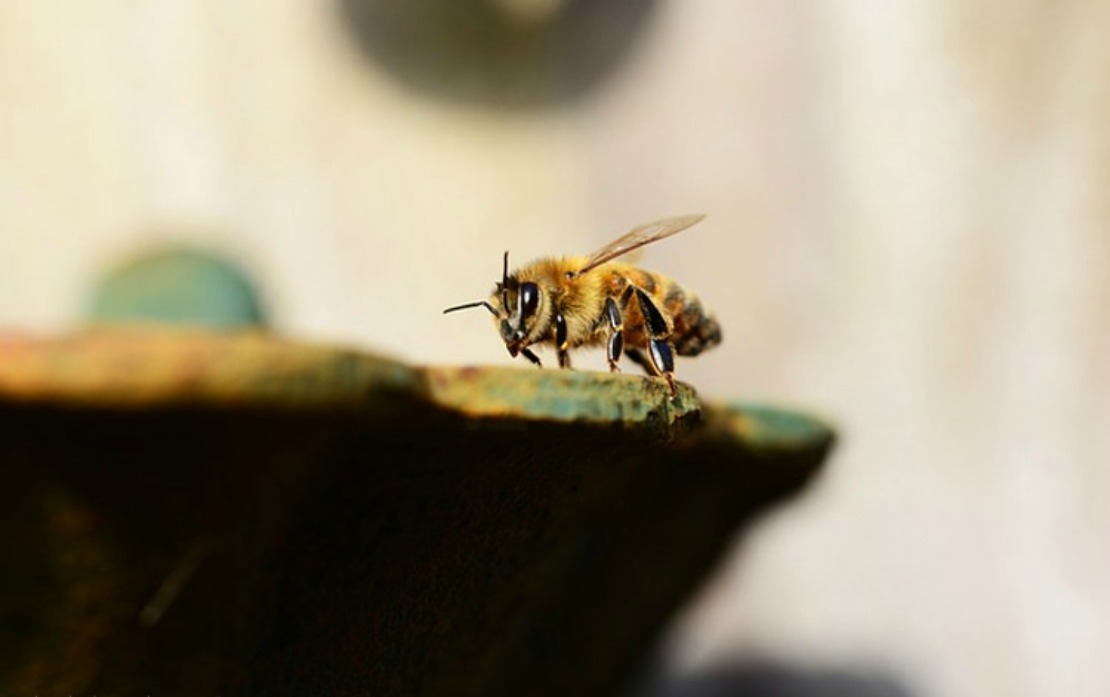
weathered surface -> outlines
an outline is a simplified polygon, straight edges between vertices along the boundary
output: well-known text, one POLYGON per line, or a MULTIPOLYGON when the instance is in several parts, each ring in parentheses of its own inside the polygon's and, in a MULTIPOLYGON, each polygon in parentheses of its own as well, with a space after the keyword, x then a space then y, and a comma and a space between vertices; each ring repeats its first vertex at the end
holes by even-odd
POLYGON ((0 694, 156 694, 609 695, 632 670, 668 616, 706 573, 726 543, 753 513, 794 492, 813 474, 832 442, 827 428, 800 415, 765 409, 701 408, 688 387, 673 402, 665 385, 637 377, 523 369, 420 369, 350 351, 301 345, 252 334, 109 332, 52 341, 0 341, 0 551, 10 572, 0 576, 0 694))
POLYGON ((702 409, 695 392, 687 385, 676 383, 677 393, 672 399, 666 382, 634 375, 526 368, 453 368, 433 367, 424 369, 429 397, 434 403, 473 417, 511 418, 537 421, 588 423, 601 426, 622 424, 628 427, 667 430, 685 418, 696 415, 702 409))
POLYGON ((146 408, 189 405, 212 408, 247 407, 316 409, 320 408, 355 408, 378 403, 386 395, 421 392, 422 379, 415 370, 395 361, 341 349, 283 341, 261 332, 199 332, 195 330, 156 329, 137 327, 95 331, 60 339, 0 338, 0 397, 16 402, 79 405, 97 408, 146 408))

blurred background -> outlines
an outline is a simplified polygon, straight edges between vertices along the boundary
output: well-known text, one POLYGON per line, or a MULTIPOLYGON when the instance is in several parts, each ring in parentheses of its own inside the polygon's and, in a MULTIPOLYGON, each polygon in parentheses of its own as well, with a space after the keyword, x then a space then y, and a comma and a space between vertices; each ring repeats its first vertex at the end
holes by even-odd
MULTIPOLYGON (((505 363, 510 360, 483 313, 440 316, 443 307, 484 297, 498 276, 503 249, 519 264, 541 255, 585 252, 639 223, 684 212, 710 214, 696 229, 648 249, 641 263, 679 278, 715 309, 725 333, 723 346, 678 366, 678 375, 709 397, 774 402, 812 409, 836 423, 843 438, 823 477, 801 500, 774 513, 745 538, 663 642, 643 695, 801 694, 1095 696, 1110 690, 1110 505, 1110 3, 1032 1, 742 2, 727 0, 330 0, 143 2, 5 0, 0 18, 0 329, 53 334, 78 328, 103 303, 102 278, 135 256, 175 248, 198 250, 243 269, 261 294, 261 313, 284 335, 383 351, 415 363, 505 363)), ((579 366, 602 366, 597 355, 576 357, 579 366)))

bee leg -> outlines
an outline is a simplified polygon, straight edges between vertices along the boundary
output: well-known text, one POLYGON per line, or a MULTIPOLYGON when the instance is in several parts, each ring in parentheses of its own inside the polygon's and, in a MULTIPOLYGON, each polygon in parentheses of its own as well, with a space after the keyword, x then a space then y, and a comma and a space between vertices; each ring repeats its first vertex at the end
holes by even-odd
POLYGON ((642 368, 647 375, 654 375, 655 373, 654 369, 649 360, 641 350, 632 347, 630 347, 624 351, 624 355, 626 356, 636 364, 642 368))
POLYGON ((672 398, 677 395, 673 374, 674 367, 673 362, 673 351, 669 342, 665 340, 652 338, 650 341, 650 353, 652 362, 659 374, 667 380, 672 398))
POLYGON ((674 369, 673 349, 669 340, 670 330, 663 316, 647 293, 639 288, 635 288, 634 292, 640 307, 649 335, 648 347, 651 366, 655 375, 664 377, 667 381, 673 398, 677 393, 674 383, 673 373, 674 369))
POLYGON ((610 334, 607 346, 607 355, 610 372, 619 372, 618 362, 623 352, 623 319, 619 308, 611 296, 606 301, 606 313, 610 328, 610 334))
POLYGON ((527 359, 538 367, 542 369, 542 363, 540 359, 529 349, 525 347, 520 349, 520 353, 527 359))
POLYGON ((557 312, 555 316, 555 342, 557 350, 559 364, 561 368, 568 369, 571 367, 569 354, 568 331, 566 321, 563 315, 557 312))
MULTIPOLYGON (((626 347, 624 352, 632 361, 642 368, 647 375, 652 376, 658 375, 655 368, 644 354, 642 350, 636 347, 626 347)), ((620 298, 620 307, 627 308, 630 304, 636 288, 630 284, 625 286, 620 298)))

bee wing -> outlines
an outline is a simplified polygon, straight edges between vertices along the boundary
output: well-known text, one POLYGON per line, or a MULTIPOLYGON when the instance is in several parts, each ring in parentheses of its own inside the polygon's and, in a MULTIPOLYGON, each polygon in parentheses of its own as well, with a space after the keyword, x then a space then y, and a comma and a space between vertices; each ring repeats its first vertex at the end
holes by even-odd
POLYGON ((577 276, 605 263, 649 244, 681 232, 702 220, 706 216, 699 214, 662 219, 637 227, 591 254, 583 267, 573 273, 577 276))

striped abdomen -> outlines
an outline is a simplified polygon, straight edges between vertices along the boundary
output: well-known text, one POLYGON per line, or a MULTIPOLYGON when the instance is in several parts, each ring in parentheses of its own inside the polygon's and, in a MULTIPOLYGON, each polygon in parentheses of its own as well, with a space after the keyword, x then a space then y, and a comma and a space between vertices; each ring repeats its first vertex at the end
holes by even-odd
POLYGON ((671 280, 662 295, 663 310, 674 321, 672 338, 677 354, 684 356, 694 356, 720 343, 721 339, 721 331, 718 323, 703 305, 698 297, 671 280))
MULTIPOLYGON (((634 267, 624 267, 615 276, 621 280, 611 286, 613 291, 621 292, 625 283, 631 283, 639 287, 652 297, 658 307, 672 325, 671 340, 677 353, 683 356, 695 356, 721 342, 721 331, 719 325, 697 296, 666 276, 634 267)), ((629 341, 626 345, 638 345, 634 337, 626 337, 629 341)))

